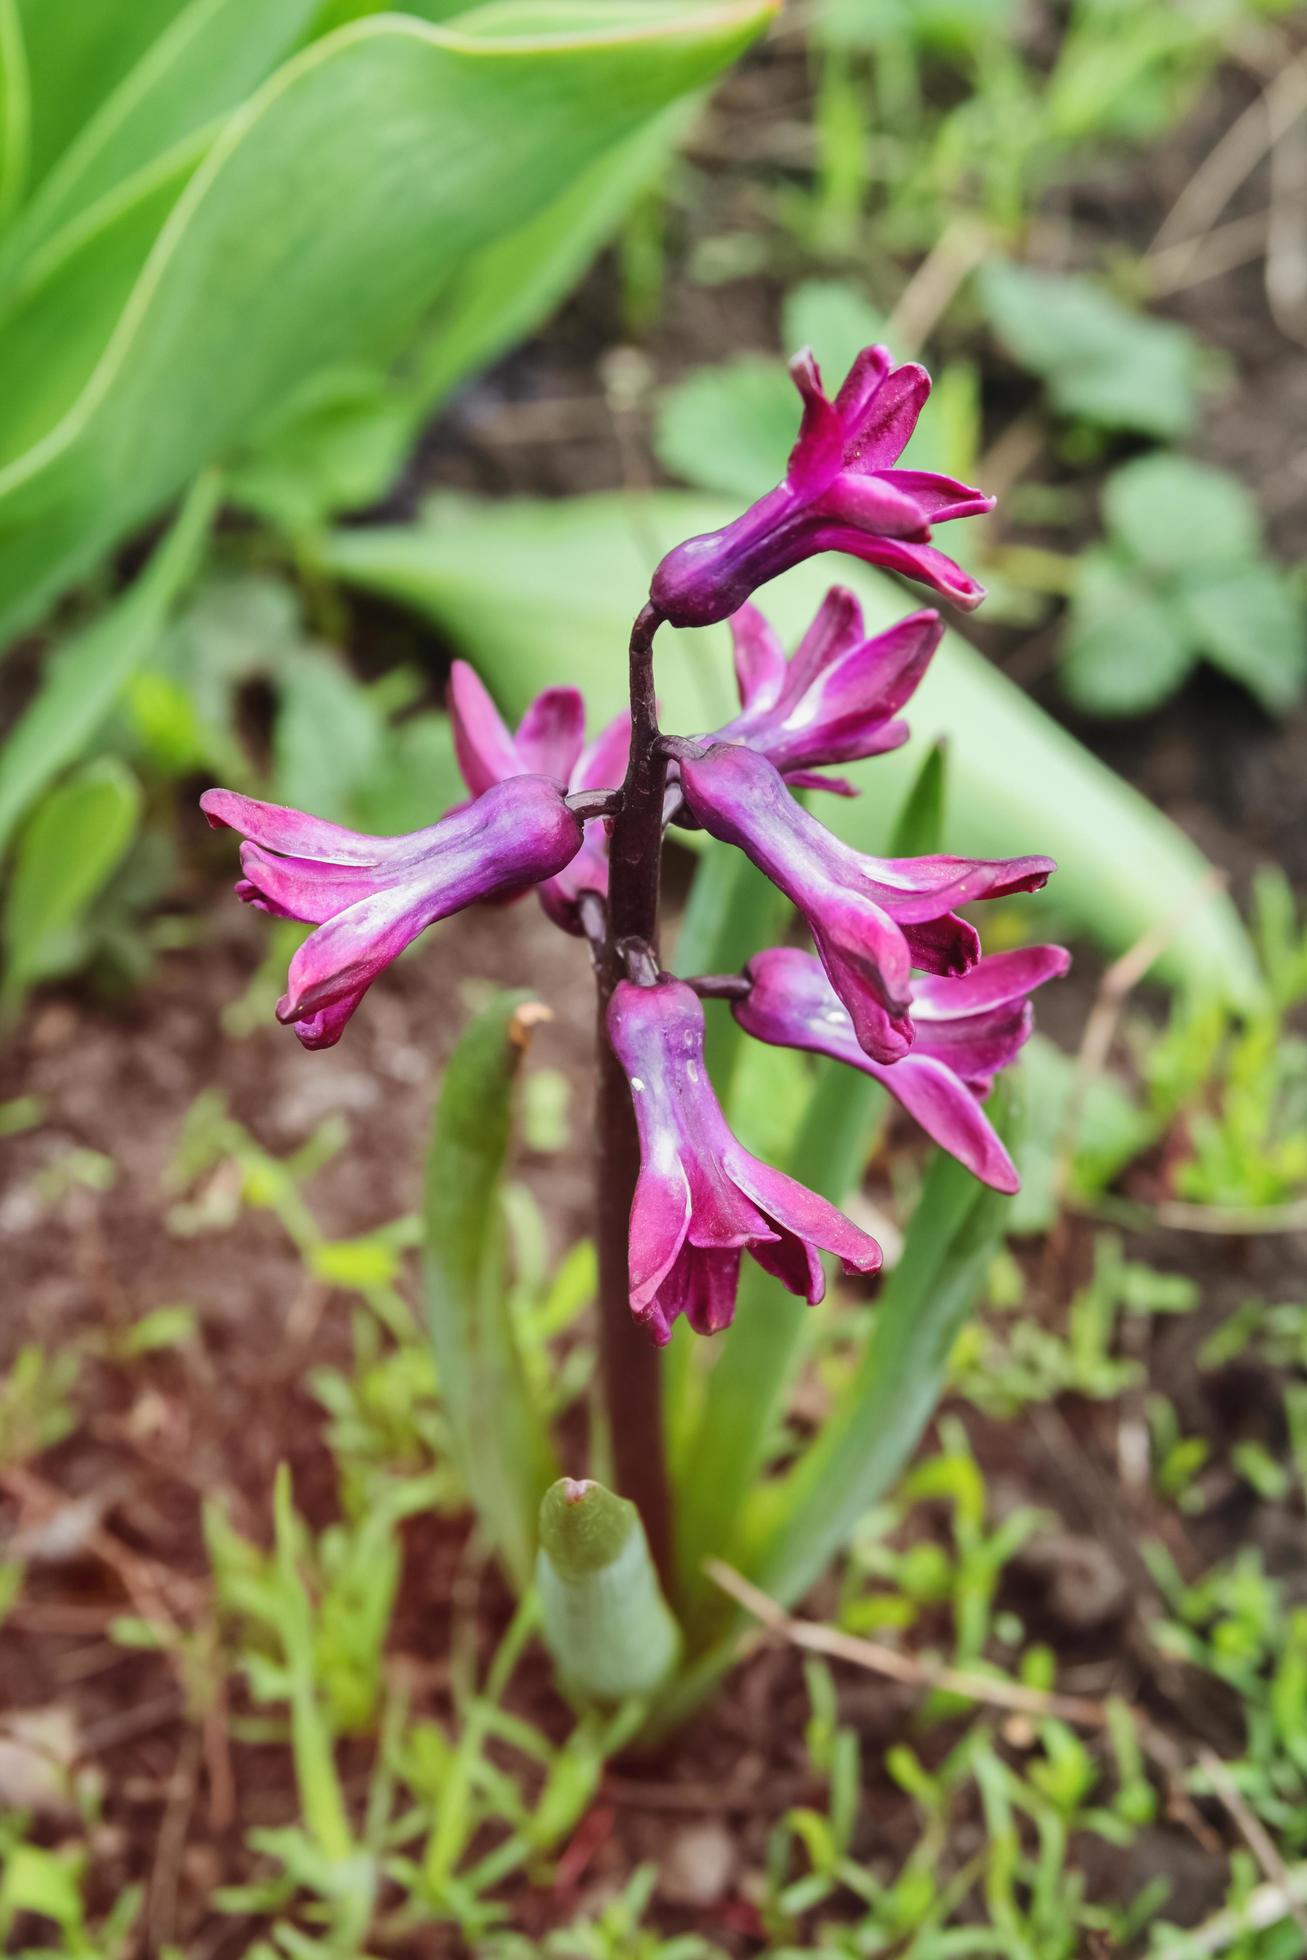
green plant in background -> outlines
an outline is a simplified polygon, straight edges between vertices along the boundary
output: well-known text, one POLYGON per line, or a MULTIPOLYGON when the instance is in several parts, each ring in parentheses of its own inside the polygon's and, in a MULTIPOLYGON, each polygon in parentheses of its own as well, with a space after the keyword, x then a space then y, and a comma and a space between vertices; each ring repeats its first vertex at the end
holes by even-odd
POLYGON ((1102 496, 1107 543, 1084 556, 1077 573, 1063 653, 1062 681, 1075 705, 1100 714, 1135 714, 1156 706, 1180 686, 1200 657, 1206 659, 1243 685, 1272 713, 1283 713, 1298 699, 1307 665, 1303 611, 1283 574, 1265 557, 1254 500, 1235 478, 1186 458, 1162 453, 1125 465, 1109 477, 1102 496))

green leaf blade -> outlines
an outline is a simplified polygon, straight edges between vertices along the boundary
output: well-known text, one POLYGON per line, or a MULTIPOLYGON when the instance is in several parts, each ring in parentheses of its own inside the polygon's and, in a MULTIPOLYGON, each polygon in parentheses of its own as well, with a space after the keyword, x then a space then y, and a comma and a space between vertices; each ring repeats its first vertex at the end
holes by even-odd
POLYGON ((483 1524, 516 1585, 524 1589, 533 1570, 537 1506, 558 1469, 538 1410, 531 1399, 510 1313, 504 1257, 503 1184, 511 1138, 513 1089, 530 1025, 527 992, 501 993, 468 1027, 449 1061, 439 1096, 427 1168, 425 1206, 425 1278, 428 1319, 459 1466, 483 1524))

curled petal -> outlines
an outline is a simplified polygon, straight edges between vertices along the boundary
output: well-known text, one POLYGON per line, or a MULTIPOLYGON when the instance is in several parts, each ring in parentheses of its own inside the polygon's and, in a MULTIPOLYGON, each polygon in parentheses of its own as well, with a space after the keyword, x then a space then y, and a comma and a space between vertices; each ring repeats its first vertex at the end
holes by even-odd
POLYGON ((290 808, 253 799, 232 791, 216 788, 204 792, 198 801, 212 828, 230 828, 256 843, 277 852, 331 864, 369 866, 382 864, 403 847, 429 834, 423 831, 407 837, 371 837, 290 808))
POLYGON ((448 705, 456 757, 462 775, 472 796, 479 796, 496 783, 526 771, 520 762, 514 740, 483 683, 466 661, 456 660, 451 666, 448 705))
POLYGON ((789 670, 783 648, 774 630, 761 612, 751 604, 746 604, 732 615, 729 622, 732 636, 735 674, 741 707, 751 715, 767 711, 775 705, 786 683, 789 670))
POLYGON ((895 463, 910 438, 931 391, 931 380, 925 369, 912 362, 889 371, 874 390, 866 394, 855 412, 846 416, 845 466, 866 473, 885 470, 895 463))
POLYGON ((520 723, 514 738, 514 745, 519 761, 515 773, 539 774, 563 786, 569 786, 584 745, 585 709, 583 697, 576 687, 564 686, 546 689, 533 700, 520 723))
POLYGON ((843 423, 824 393, 818 365, 810 349, 804 349, 790 361, 789 372, 804 402, 799 436, 787 463, 786 482, 796 492, 805 496, 820 491, 840 469, 844 440, 843 423))
POLYGON ((629 709, 623 709, 605 727, 595 739, 582 753, 574 769, 570 785, 573 791, 620 787, 626 777, 629 754, 631 726, 629 709))
POLYGON ((835 405, 847 432, 859 428, 875 395, 892 369, 892 356, 884 345, 873 345, 861 351, 856 357, 837 395, 835 405))
POLYGON ((1068 951, 1056 945, 1038 945, 987 956, 962 980, 943 981, 924 979, 914 983, 913 1016, 919 1025, 968 1018, 1024 999, 1031 991, 1051 980, 1065 975, 1071 963, 1068 951))
POLYGON ((829 525, 820 527, 814 549, 840 550, 924 584, 938 592, 961 610, 973 611, 986 597, 986 588, 968 574, 953 560, 932 545, 898 539, 874 538, 845 526, 829 525))
MULTIPOLYGON (((840 1259, 846 1271, 864 1273, 879 1270, 882 1256, 879 1244, 828 1201, 784 1173, 767 1166, 733 1143, 724 1160, 730 1177, 783 1232, 808 1247, 826 1251, 840 1259)), ((808 1259, 809 1299, 814 1302, 821 1297, 820 1265, 811 1252, 808 1259)))
POLYGON ((913 499, 894 487, 885 474, 858 475, 848 471, 839 476, 813 509, 813 519, 833 521, 882 538, 925 540, 928 536, 928 520, 913 499))
POLYGON ((995 506, 995 498, 947 476, 931 472, 892 469, 881 472, 881 480, 912 501, 928 522, 935 523, 988 514, 995 506))
POLYGON ((380 882, 376 869, 328 864, 303 858, 278 856, 246 840, 241 846, 240 857, 244 877, 237 893, 245 898, 247 890, 256 895, 261 909, 288 918, 318 925, 379 890, 380 882))

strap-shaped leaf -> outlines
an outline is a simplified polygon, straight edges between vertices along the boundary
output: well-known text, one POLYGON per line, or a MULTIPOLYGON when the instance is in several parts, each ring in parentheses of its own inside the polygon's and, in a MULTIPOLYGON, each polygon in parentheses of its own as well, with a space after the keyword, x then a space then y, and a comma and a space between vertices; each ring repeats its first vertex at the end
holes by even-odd
POLYGON ((747 1569, 761 1587, 790 1604, 811 1585, 850 1536, 860 1517, 883 1496, 909 1458, 942 1391, 954 1338, 972 1306, 990 1258, 1000 1242, 1007 1199, 983 1186, 952 1158, 939 1151, 930 1168, 899 1261, 882 1292, 864 1353, 834 1412, 797 1465, 779 1484, 760 1494, 745 1529, 747 1569))
POLYGON ((506 1232, 502 1209, 503 1178, 511 1139, 513 1089, 532 1023, 530 994, 518 991, 499 994, 468 1026, 449 1060, 439 1096, 427 1169, 425 1208, 425 1274, 429 1324, 458 1463, 483 1527, 519 1590, 527 1585, 532 1571, 538 1505, 558 1469, 538 1410, 530 1397, 510 1315, 506 1267, 506 1232))

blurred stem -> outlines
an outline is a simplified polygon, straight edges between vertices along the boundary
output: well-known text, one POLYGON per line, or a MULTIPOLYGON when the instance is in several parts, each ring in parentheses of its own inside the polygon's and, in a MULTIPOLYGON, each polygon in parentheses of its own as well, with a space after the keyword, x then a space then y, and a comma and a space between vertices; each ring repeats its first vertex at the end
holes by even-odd
POLYGON ((610 843, 610 888, 607 935, 598 967, 597 1093, 595 1182, 600 1304, 599 1359, 614 1481, 620 1493, 636 1504, 659 1575, 665 1579, 670 1569, 671 1522, 662 1419, 660 1354, 629 1311, 628 1223, 639 1169, 639 1147, 629 1086, 606 1035, 606 1012, 612 991, 625 974, 623 947, 635 939, 656 951, 666 758, 660 752, 651 645, 662 617, 651 604, 637 617, 630 639, 630 698, 632 729, 629 765, 610 843))

